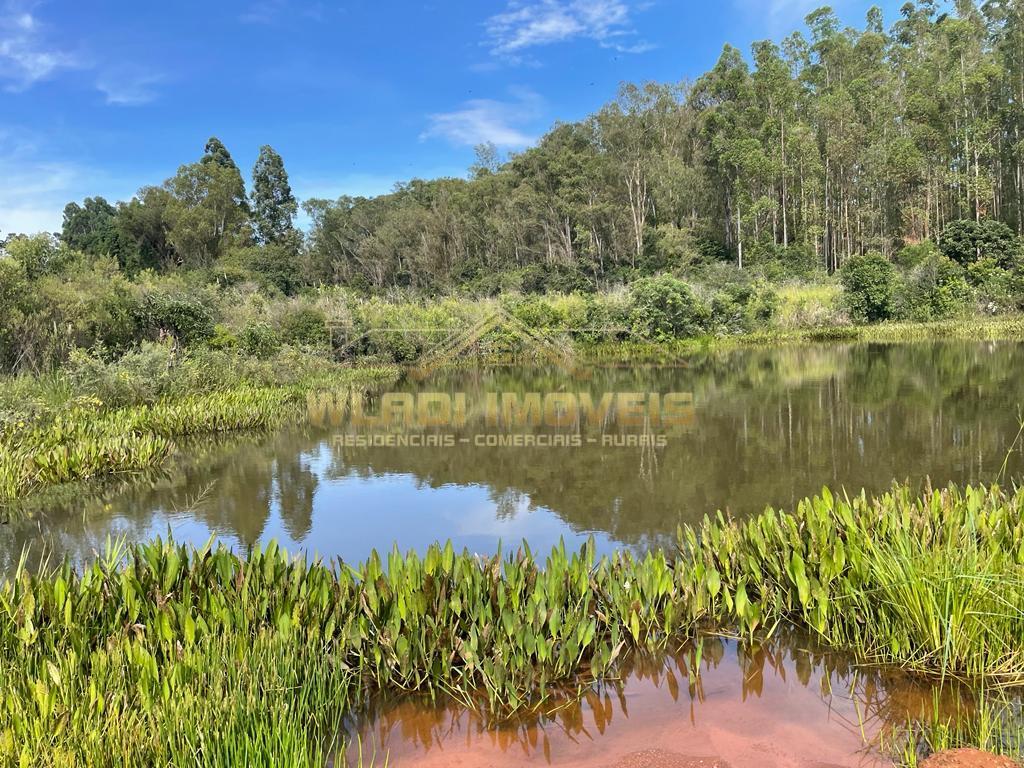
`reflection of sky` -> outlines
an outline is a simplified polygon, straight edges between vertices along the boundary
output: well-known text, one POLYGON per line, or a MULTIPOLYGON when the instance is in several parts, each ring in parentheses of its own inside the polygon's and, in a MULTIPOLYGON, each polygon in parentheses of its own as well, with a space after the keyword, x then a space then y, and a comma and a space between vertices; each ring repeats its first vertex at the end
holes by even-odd
MULTIPOLYGON (((368 478, 349 475, 337 480, 325 480, 322 475, 315 499, 312 529, 303 542, 295 542, 287 534, 276 500, 263 536, 263 540, 275 539, 290 549, 302 547, 309 552, 329 556, 340 556, 348 560, 362 560, 373 548, 389 550, 392 542, 403 552, 412 549, 422 552, 434 541, 451 539, 456 548, 484 554, 495 552, 500 541, 506 551, 526 538, 536 551, 543 552, 564 538, 567 546, 576 548, 586 541, 588 535, 571 532, 549 509, 529 509, 529 499, 521 499, 513 516, 496 518, 494 501, 487 488, 478 485, 429 488, 410 475, 392 474, 368 478)), ((606 549, 612 548, 607 536, 597 535, 599 545, 606 549)))
MULTIPOLYGON (((362 561, 375 548, 383 554, 396 544, 400 551, 415 550, 422 553, 432 542, 451 540, 456 550, 467 549, 472 553, 493 554, 501 543, 504 552, 512 551, 525 539, 539 557, 563 540, 568 549, 579 549, 591 534, 571 531, 550 509, 533 507, 525 495, 516 500, 511 514, 497 517, 495 501, 487 488, 479 485, 429 487, 410 474, 390 474, 367 478, 350 474, 338 479, 325 479, 328 458, 311 455, 310 468, 321 479, 314 500, 312 528, 302 540, 293 539, 285 526, 279 499, 275 497, 260 540, 265 543, 273 539, 290 552, 330 558, 340 557, 350 562, 362 561)), ((169 528, 175 540, 201 545, 215 533, 219 542, 237 549, 239 542, 229 531, 215 531, 188 513, 164 510, 156 514, 145 538, 166 537, 169 528)), ((599 552, 612 552, 615 543, 605 534, 596 531, 593 535, 599 552)), ((128 528, 123 517, 109 520, 109 530, 113 535, 128 528)))
POLYGON ((379 449, 347 453, 333 444, 331 433, 303 428, 225 441, 199 439, 195 456, 185 451, 166 479, 140 480, 123 491, 86 489, 76 501, 39 502, 37 514, 0 528, 0 572, 12 570, 25 546, 37 553, 45 543, 53 560, 67 555, 79 562, 104 549, 107 536, 135 542, 170 534, 178 541, 202 545, 214 534, 227 546, 277 539, 287 550, 360 561, 372 550, 419 550, 440 539, 479 554, 514 550, 525 538, 540 557, 563 538, 570 549, 578 548, 593 530, 598 551, 609 552, 618 541, 640 549, 672 543, 678 523, 698 524, 702 516, 722 507, 739 516, 761 511, 766 504, 788 509, 826 484, 837 491, 886 490, 894 479, 920 483, 926 475, 935 483, 990 481, 1009 455, 1008 477, 1018 477, 1020 453, 1007 453, 1016 430, 1024 345, 1004 345, 999 360, 980 359, 976 344, 788 348, 729 354, 686 368, 601 369, 585 384, 543 371, 457 372, 433 386, 437 390, 514 391, 518 383, 545 391, 694 391, 697 411, 696 428, 674 436, 656 458, 631 450, 586 446, 569 452, 454 449, 379 449))

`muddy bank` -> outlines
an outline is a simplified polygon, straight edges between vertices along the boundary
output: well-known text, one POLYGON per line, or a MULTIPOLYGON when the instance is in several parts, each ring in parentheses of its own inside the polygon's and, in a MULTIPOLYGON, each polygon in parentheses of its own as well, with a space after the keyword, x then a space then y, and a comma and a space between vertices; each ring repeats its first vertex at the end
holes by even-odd
POLYGON ((1020 764, 1008 758, 989 754, 975 749, 954 749, 934 754, 921 763, 920 768, 1019 768, 1020 764))
POLYGON ((732 641, 707 640, 699 670, 688 652, 656 660, 635 660, 621 681, 594 688, 578 704, 567 701, 547 714, 496 726, 477 714, 456 706, 432 706, 411 699, 382 707, 356 728, 365 748, 367 744, 393 768, 508 768, 533 765, 565 768, 879 768, 893 764, 876 744, 880 732, 932 711, 935 701, 932 688, 893 674, 855 668, 841 656, 791 642, 775 648, 746 649, 732 641))

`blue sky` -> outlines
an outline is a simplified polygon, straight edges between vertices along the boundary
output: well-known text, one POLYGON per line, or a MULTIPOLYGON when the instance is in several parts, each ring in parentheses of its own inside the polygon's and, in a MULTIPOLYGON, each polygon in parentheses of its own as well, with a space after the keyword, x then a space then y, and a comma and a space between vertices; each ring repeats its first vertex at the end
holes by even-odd
MULTIPOLYGON (((132 1, 0 0, 0 232, 59 229, 63 204, 91 194, 126 200, 143 184, 158 183, 200 155, 209 134, 221 137, 247 176, 261 144, 269 143, 281 153, 300 198, 382 193, 407 178, 465 174, 476 143, 491 140, 505 152, 523 149, 557 120, 579 119, 612 98, 620 81, 692 79, 713 65, 725 41, 747 50, 753 40, 784 37, 818 2, 799 0, 438 0, 432 2, 261 0, 156 3, 132 1)), ((832 4, 845 22, 860 27, 869 1, 841 0, 832 4)), ((899 1, 880 2, 890 23, 899 1)))

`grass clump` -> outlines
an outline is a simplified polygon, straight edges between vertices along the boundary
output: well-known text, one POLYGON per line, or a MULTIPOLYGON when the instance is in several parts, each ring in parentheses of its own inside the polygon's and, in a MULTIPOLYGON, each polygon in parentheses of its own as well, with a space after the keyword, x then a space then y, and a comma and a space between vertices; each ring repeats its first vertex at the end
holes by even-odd
POLYGON ((81 356, 71 380, 60 377, 20 377, 0 382, 0 506, 45 486, 143 470, 162 465, 175 451, 175 437, 236 431, 272 429, 301 414, 308 392, 323 388, 359 391, 396 377, 397 370, 384 366, 360 368, 344 367, 330 361, 286 356, 258 363, 226 353, 184 354, 164 345, 151 345, 135 354, 110 363, 92 356, 81 356))

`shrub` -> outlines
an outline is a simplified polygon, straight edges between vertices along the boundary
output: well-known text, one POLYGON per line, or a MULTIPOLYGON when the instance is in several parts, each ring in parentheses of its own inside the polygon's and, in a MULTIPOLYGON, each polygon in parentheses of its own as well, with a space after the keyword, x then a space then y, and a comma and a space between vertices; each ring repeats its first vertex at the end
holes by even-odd
POLYGON ((46 275, 58 274, 70 266, 81 254, 62 243, 54 236, 44 233, 31 236, 17 236, 8 241, 4 247, 8 255, 22 264, 28 277, 34 279, 46 275))
POLYGON ((979 222, 971 220, 959 220, 951 222, 943 229, 940 241, 940 248, 945 255, 960 264, 965 266, 986 257, 995 259, 999 265, 1005 269, 1016 266, 1020 257, 1021 245, 1019 240, 1005 223, 997 220, 987 219, 979 222))
POLYGON ((0 367, 5 368, 13 364, 16 351, 14 347, 14 334, 22 316, 23 303, 28 290, 27 276, 23 265, 14 259, 0 256, 0 367))
POLYGON ((105 405, 116 406, 154 402, 169 389, 174 379, 175 357, 173 350, 167 343, 155 343, 146 341, 137 349, 127 353, 115 361, 106 362, 101 354, 72 350, 67 372, 79 390, 97 398, 105 405))
POLYGON ((281 329, 283 338, 286 343, 301 346, 327 346, 331 340, 326 318, 323 312, 309 307, 301 307, 286 314, 282 320, 281 329))
POLYGON ((845 301, 853 318, 858 321, 877 322, 891 319, 895 314, 895 299, 899 280, 895 268, 883 255, 873 252, 865 255, 852 257, 843 267, 840 275, 845 294, 845 301))
POLYGON ((243 330, 239 339, 241 349, 246 353, 260 359, 267 359, 273 356, 280 348, 282 343, 279 335, 275 329, 263 322, 254 322, 247 325, 243 330))
POLYGON ((965 278, 964 270, 959 264, 940 254, 935 254, 927 258, 915 267, 907 276, 902 297, 903 308, 899 315, 918 321, 946 319, 961 315, 967 311, 973 297, 973 293, 965 278))
POLYGON ((208 347, 215 350, 229 350, 235 348, 238 344, 238 337, 226 326, 222 324, 215 324, 213 334, 207 342, 208 347))
POLYGON ((506 300, 505 304, 509 312, 530 329, 542 330, 560 325, 560 317, 549 301, 534 295, 526 297, 513 297, 506 300))
POLYGON ((893 260, 896 265, 903 269, 912 269, 929 258, 941 255, 939 248, 930 239, 916 244, 908 245, 903 248, 896 253, 893 260))
POLYGON ((663 340, 696 336, 706 332, 710 318, 709 308, 697 298, 688 284, 669 275, 661 275, 637 281, 632 288, 632 308, 630 314, 630 325, 633 333, 644 339, 663 340))
POLYGON ((151 292, 144 295, 138 309, 138 317, 140 324, 150 332, 160 334, 171 333, 182 343, 186 345, 205 341, 214 336, 214 322, 212 310, 200 299, 184 292, 180 293, 151 292))

